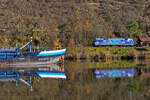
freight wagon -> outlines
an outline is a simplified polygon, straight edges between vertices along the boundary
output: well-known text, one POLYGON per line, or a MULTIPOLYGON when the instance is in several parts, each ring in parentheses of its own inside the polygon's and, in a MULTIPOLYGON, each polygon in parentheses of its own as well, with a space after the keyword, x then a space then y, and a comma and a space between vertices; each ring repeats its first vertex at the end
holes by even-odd
POLYGON ((137 43, 136 45, 139 46, 150 46, 150 37, 146 37, 148 38, 138 38, 137 43))

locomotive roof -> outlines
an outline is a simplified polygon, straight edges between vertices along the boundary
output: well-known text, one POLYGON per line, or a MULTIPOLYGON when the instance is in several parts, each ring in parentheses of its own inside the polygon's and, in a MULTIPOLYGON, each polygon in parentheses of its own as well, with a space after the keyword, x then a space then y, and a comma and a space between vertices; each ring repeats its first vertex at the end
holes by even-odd
POLYGON ((96 38, 96 40, 103 39, 123 39, 130 40, 134 40, 130 38, 96 38))

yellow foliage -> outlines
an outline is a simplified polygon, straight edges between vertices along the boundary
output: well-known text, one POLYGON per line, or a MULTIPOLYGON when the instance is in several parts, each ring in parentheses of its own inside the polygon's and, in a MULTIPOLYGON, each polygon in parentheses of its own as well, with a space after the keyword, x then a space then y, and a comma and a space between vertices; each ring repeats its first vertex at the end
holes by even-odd
POLYGON ((78 25, 80 20, 79 17, 76 18, 76 22, 78 25))
POLYGON ((143 33, 142 30, 139 30, 139 37, 143 37, 143 33))
POLYGON ((85 84, 84 86, 86 94, 90 94, 92 91, 91 87, 89 86, 91 85, 85 84))
POLYGON ((79 5, 77 8, 78 11, 81 11, 79 10, 81 9, 79 5))
POLYGON ((76 10, 75 14, 77 17, 80 13, 80 7, 78 6, 76 10))
POLYGON ((85 25, 89 26, 89 22, 90 21, 86 20, 85 25))
POLYGON ((2 39, 2 35, 0 33, 0 42, 2 39))
POLYGON ((2 46, 2 42, 1 42, 3 38, 2 37, 1 33, 0 35, 0 46, 2 46))
POLYGON ((86 30, 92 27, 92 23, 91 23, 87 20, 86 19, 84 26, 85 31, 86 30))
POLYGON ((54 42, 54 49, 53 47, 54 51, 56 49, 61 49, 62 48, 62 44, 60 43, 59 39, 55 39, 54 42))
POLYGON ((20 47, 24 45, 23 43, 18 41, 19 40, 14 40, 12 43, 13 46, 16 46, 17 43, 18 47, 20 47))

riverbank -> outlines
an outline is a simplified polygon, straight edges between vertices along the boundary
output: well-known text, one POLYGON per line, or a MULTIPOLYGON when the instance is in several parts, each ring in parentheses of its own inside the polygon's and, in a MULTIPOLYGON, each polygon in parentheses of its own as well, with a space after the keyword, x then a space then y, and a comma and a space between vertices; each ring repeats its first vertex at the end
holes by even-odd
POLYGON ((150 59, 150 48, 142 48, 126 47, 99 47, 95 48, 91 47, 84 47, 82 48, 77 48, 69 49, 66 55, 66 59, 77 60, 85 59, 96 60, 96 61, 100 59, 110 60, 117 59, 121 60, 122 59, 150 59))

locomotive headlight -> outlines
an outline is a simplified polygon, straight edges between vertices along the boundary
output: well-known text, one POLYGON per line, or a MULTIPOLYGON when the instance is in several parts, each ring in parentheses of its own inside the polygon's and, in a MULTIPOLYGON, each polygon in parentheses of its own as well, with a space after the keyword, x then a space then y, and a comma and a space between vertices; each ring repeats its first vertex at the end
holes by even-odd
POLYGON ((99 74, 101 73, 97 70, 95 70, 95 74, 99 74))
POLYGON ((95 45, 99 45, 99 42, 97 41, 96 40, 95 45))

